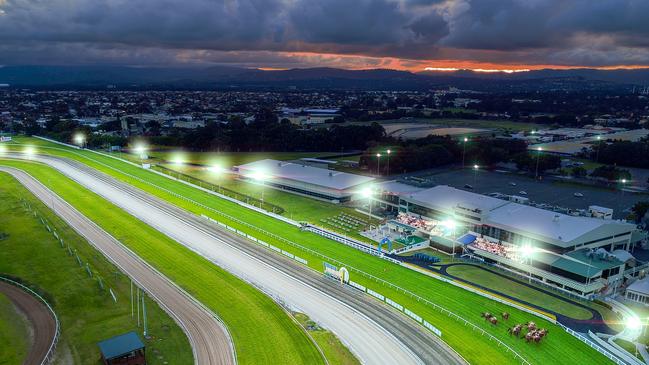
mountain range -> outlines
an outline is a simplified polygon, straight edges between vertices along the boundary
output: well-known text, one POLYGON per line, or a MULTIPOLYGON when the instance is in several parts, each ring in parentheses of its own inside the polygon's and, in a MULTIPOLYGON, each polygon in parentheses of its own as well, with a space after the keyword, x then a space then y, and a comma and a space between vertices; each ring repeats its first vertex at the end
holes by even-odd
POLYGON ((311 68, 268 71, 264 70, 219 66, 203 68, 103 66, 25 66, 0 66, 0 84, 8 84, 13 87, 34 88, 106 88, 108 84, 118 88, 182 88, 191 89, 254 88, 331 89, 371 89, 382 90, 425 89, 452 86, 474 89, 489 89, 507 87, 511 89, 558 88, 615 88, 644 87, 649 84, 649 69, 623 69, 609 70, 587 69, 546 69, 512 73, 487 73, 468 70, 411 72, 385 69, 353 70, 330 68, 311 68))

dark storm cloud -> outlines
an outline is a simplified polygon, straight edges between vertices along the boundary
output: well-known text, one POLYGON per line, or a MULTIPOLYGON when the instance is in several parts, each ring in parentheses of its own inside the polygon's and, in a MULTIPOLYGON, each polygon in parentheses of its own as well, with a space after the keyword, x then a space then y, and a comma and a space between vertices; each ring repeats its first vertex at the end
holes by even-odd
POLYGON ((214 62, 256 66, 279 65, 295 66, 317 62, 354 62, 349 58, 336 59, 312 55, 310 61, 302 54, 292 55, 288 52, 304 52, 366 56, 362 64, 382 63, 370 57, 391 57, 412 60, 442 59, 505 63, 577 65, 649 64, 649 1, 639 0, 129 0, 0 0, 0 63, 105 62, 140 64, 160 64, 214 62))

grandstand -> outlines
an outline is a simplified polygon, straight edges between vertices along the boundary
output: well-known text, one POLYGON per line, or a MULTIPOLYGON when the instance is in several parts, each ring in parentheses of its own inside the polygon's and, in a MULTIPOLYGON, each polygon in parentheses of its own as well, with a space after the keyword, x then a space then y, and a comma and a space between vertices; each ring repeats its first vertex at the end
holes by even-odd
POLYGON ((436 187, 400 195, 398 221, 416 229, 418 234, 430 239, 431 246, 450 253, 454 246, 462 247, 464 253, 484 261, 580 296, 589 297, 610 287, 619 285, 623 282, 625 274, 637 272, 632 254, 647 237, 635 225, 623 221, 561 214, 526 205, 494 198, 441 185, 436 187))
POLYGON ((234 167, 233 170, 237 173, 239 178, 288 192, 334 203, 340 203, 352 200, 359 196, 358 192, 365 187, 372 183, 375 179, 370 177, 320 168, 292 162, 281 161, 270 159, 265 159, 234 167))

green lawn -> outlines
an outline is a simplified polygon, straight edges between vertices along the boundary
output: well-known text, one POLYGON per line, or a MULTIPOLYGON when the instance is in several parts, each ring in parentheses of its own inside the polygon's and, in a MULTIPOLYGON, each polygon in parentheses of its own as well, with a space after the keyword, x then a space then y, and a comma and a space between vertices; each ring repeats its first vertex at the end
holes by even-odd
POLYGON ((467 265, 456 265, 448 268, 447 273, 469 281, 492 289, 519 299, 525 301, 533 303, 549 310, 569 316, 576 319, 591 319, 591 312, 581 307, 561 301, 549 295, 511 280, 506 279, 478 267, 467 265))
POLYGON ((243 209, 237 205, 217 198, 201 191, 116 160, 83 151, 77 154, 58 150, 47 150, 52 153, 76 159, 158 196, 197 214, 205 214, 275 245, 288 250, 309 260, 309 266, 318 271, 322 270, 322 259, 314 255, 266 235, 186 200, 178 198, 159 188, 168 189, 233 217, 237 217, 261 229, 280 235, 284 238, 337 260, 350 269, 353 280, 373 289, 402 304, 439 328, 443 333, 442 338, 472 363, 512 364, 517 363, 513 356, 488 339, 471 330, 463 324, 439 312, 432 306, 414 298, 409 294, 393 289, 363 275, 370 274, 396 284, 407 290, 463 316, 509 345, 533 363, 539 364, 549 362, 560 364, 593 363, 607 363, 603 356, 552 324, 530 315, 426 276, 411 270, 362 253, 356 250, 310 233, 300 231, 296 228, 261 214, 243 209), (543 327, 551 328, 552 335, 540 346, 532 346, 506 335, 506 324, 493 326, 480 319, 480 314, 483 310, 495 313, 506 311, 511 313, 510 323, 520 323, 534 320, 543 327), (149 183, 144 183, 124 173, 144 178, 149 183), (471 337, 471 346, 466 346, 467 336, 471 337))
POLYGON ((344 346, 335 334, 319 326, 309 319, 307 315, 300 313, 294 313, 295 317, 299 322, 308 332, 324 353, 330 365, 356 365, 360 363, 354 356, 347 347, 344 346))
MULTIPOLYGON (((0 293, 0 364, 13 365, 20 365, 26 357, 29 345, 28 324, 22 314, 20 314, 12 302, 4 295, 0 293)), ((0 241, 0 247, 4 246, 0 241)))
MULTIPOLYGON (((44 295, 53 307, 61 322, 61 339, 57 347, 57 364, 96 364, 100 358, 97 342, 115 335, 137 329, 143 340, 141 331, 131 316, 130 291, 130 282, 116 267, 109 262, 8 174, 0 173, 0 199, 3 203, 0 207, 0 231, 10 234, 7 239, 0 241, 0 273, 17 277, 44 295), (84 263, 88 263, 93 273, 93 278, 89 277, 86 271, 80 267, 75 258, 68 253, 31 212, 26 210, 19 199, 25 199, 39 216, 43 216, 64 240, 64 242, 75 250, 84 263), (116 304, 106 290, 101 290, 96 277, 101 277, 106 288, 111 287, 118 299, 116 304)), ((192 351, 186 336, 173 320, 152 301, 147 299, 147 316, 151 338, 145 341, 149 352, 148 363, 153 364, 188 364, 192 362, 192 351)), ((1 341, 5 341, 5 336, 0 336, 1 341)), ((19 352, 21 347, 16 343, 19 352)))
POLYGON ((239 364, 269 364, 274 363, 307 364, 318 364, 323 363, 320 353, 302 328, 289 317, 280 306, 256 289, 150 227, 93 193, 83 188, 47 166, 28 162, 5 160, 0 160, 0 164, 21 168, 46 184, 61 196, 115 237, 216 313, 225 322, 233 337, 239 364), (96 209, 98 205, 104 209, 96 209))

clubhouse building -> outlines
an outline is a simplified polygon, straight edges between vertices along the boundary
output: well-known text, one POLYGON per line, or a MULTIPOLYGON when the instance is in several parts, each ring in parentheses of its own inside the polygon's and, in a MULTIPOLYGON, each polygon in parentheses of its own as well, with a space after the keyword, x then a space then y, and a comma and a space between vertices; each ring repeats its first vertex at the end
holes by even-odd
POLYGON ((296 194, 334 203, 342 203, 347 202, 359 196, 359 192, 373 182, 375 178, 310 166, 306 164, 268 159, 264 159, 232 168, 240 179, 296 194))
POLYGON ((398 212, 396 220, 411 226, 419 236, 429 240, 431 247, 450 253, 458 253, 488 263, 538 282, 553 286, 569 293, 588 298, 622 284, 625 274, 635 274, 640 263, 631 255, 636 246, 646 239, 646 235, 633 224, 617 220, 562 214, 510 201, 473 193, 441 185, 432 188, 398 193, 383 188, 378 203, 392 211, 398 212))

